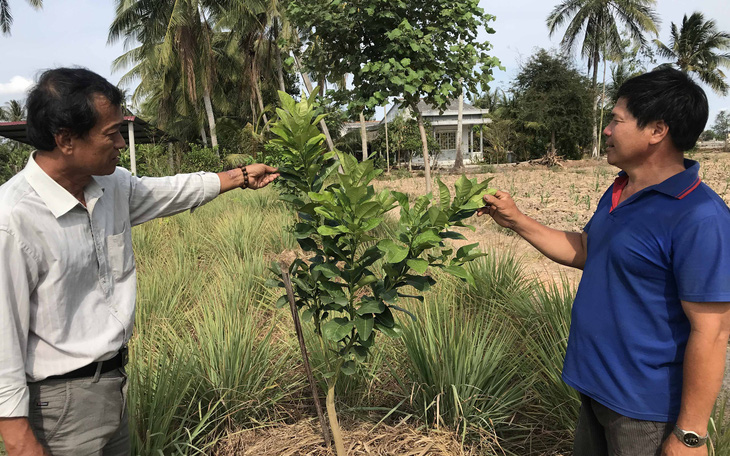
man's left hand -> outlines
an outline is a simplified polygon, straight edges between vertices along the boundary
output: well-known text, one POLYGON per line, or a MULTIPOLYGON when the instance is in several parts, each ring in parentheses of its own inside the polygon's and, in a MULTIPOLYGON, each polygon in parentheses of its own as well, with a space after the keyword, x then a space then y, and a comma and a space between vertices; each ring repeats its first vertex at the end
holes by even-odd
POLYGON ((708 456, 707 446, 706 445, 696 448, 690 448, 683 444, 677 437, 672 434, 665 441, 662 447, 661 456, 708 456))
POLYGON ((264 187, 279 177, 278 169, 272 167, 264 164, 253 164, 245 167, 248 174, 248 188, 255 189, 259 189, 264 187))

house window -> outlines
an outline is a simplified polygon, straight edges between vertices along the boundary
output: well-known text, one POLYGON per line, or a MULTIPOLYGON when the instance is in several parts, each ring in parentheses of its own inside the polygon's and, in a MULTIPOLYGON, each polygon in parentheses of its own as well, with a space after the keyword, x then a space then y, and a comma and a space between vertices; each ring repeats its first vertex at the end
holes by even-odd
POLYGON ((435 132, 435 138, 441 150, 456 150, 456 131, 447 131, 445 132, 435 132))

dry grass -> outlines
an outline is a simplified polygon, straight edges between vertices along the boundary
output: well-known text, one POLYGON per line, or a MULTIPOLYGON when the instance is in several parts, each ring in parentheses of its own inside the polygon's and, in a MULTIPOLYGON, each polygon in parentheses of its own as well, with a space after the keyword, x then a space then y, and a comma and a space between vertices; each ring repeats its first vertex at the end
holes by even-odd
MULTIPOLYGON (((457 434, 437 430, 427 431, 419 431, 405 422, 393 426, 381 425, 373 430, 373 423, 359 423, 343 427, 347 456, 473 456, 491 454, 502 454, 494 452, 487 438, 483 444, 478 446, 462 447, 457 434)), ((222 456, 335 456, 334 448, 325 447, 317 421, 309 420, 290 425, 243 431, 232 433, 224 440, 215 455, 222 456)))

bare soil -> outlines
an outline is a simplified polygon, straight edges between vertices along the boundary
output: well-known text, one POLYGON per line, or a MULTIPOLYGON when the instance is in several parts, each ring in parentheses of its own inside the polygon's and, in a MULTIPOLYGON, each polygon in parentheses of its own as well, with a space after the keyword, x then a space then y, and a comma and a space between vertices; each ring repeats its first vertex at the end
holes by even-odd
MULTIPOLYGON (((484 165, 466 170, 466 176, 480 181, 492 177, 491 186, 511 194, 518 206, 524 213, 542 223, 556 229, 580 232, 591 217, 601 197, 614 180, 619 170, 606 162, 605 158, 600 160, 591 159, 562 162, 562 166, 550 168, 527 163, 495 165, 484 165)), ((470 243, 479 242, 483 249, 510 249, 523 258, 526 268, 545 280, 563 275, 577 282, 580 277, 580 271, 559 265, 545 258, 524 240, 493 222, 489 216, 469 220, 476 227, 476 232, 464 231, 470 243)), ((688 155, 701 163, 700 174, 703 181, 717 192, 730 205, 730 153, 704 152, 688 155)), ((413 199, 425 193, 425 179, 421 176, 397 179, 394 173, 375 184, 381 188, 387 188, 409 194, 413 199)), ((451 188, 460 175, 443 172, 434 175, 434 181, 439 178, 451 188)), ((434 184, 434 194, 438 191, 434 184)))

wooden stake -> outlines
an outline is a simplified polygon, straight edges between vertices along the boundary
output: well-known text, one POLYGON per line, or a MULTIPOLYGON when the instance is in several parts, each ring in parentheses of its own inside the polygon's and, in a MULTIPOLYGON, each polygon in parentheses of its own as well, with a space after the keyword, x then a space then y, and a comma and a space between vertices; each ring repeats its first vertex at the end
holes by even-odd
POLYGON ((299 344, 307 376, 311 389, 318 417, 322 428, 323 436, 327 447, 331 448, 331 440, 329 427, 324 417, 321 406, 317 387, 313 377, 312 370, 309 361, 308 355, 295 301, 293 290, 288 271, 288 267, 282 263, 281 268, 282 272, 281 276, 285 286, 299 344))

